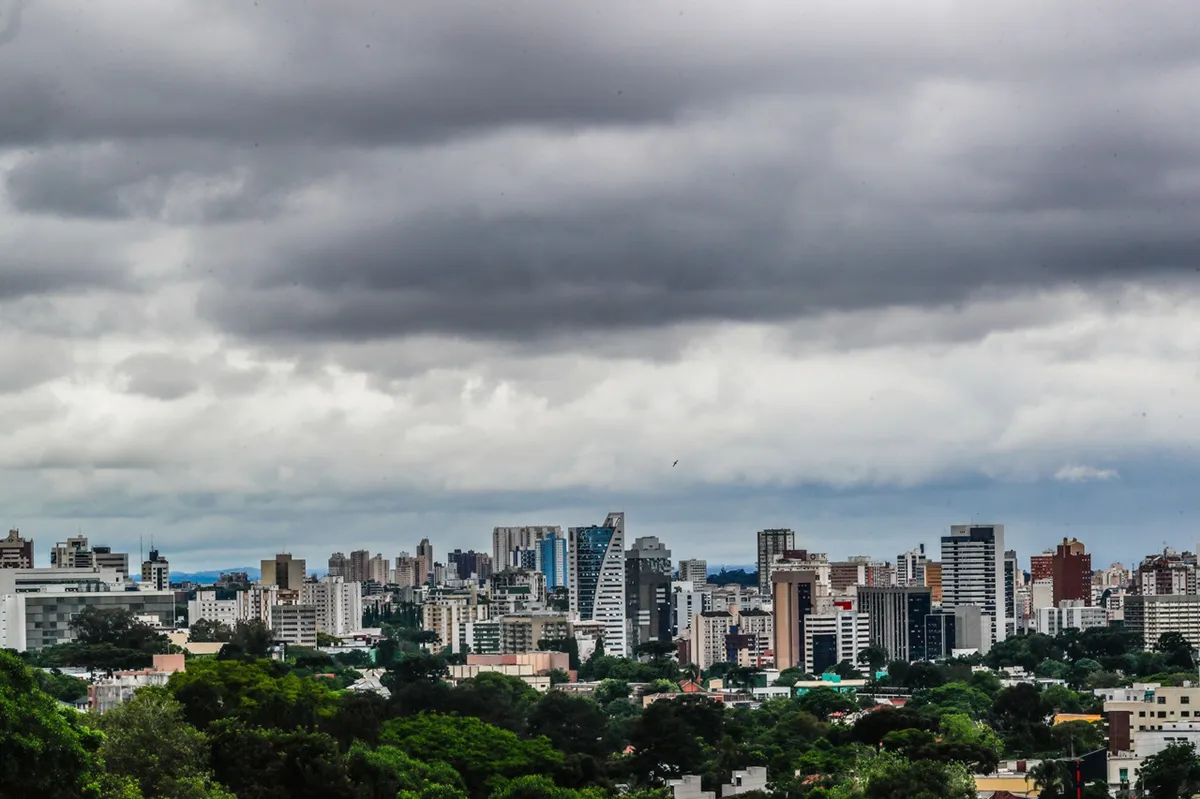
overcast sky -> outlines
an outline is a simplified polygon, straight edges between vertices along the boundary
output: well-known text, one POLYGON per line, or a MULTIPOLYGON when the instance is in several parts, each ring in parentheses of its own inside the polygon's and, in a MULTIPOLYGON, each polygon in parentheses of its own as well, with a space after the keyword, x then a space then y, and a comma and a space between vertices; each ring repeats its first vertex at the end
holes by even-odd
POLYGON ((1077 534, 1102 566, 1164 546, 1195 549, 1200 522, 1200 18, 1194 3, 1060 2, 531 2, 455 3, 168 0, 82 3, 0 0, 0 520, 36 538, 39 560, 68 533, 135 551, 142 535, 182 569, 247 565, 285 549, 323 566, 331 550, 412 551, 418 539, 488 550, 494 524, 598 524, 609 510, 626 510, 629 535, 660 535, 677 555, 752 563, 755 529, 787 525, 810 550, 888 557, 968 521, 1005 523, 1021 558, 1077 534))

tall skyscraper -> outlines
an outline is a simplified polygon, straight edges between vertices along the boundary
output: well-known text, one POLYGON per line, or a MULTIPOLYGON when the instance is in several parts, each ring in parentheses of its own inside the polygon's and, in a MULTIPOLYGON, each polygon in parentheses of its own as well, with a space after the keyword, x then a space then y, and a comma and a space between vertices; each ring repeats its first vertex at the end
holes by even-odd
POLYGON ((1065 600, 1080 600, 1091 606, 1092 598, 1091 584, 1092 576, 1091 556, 1086 551, 1084 544, 1073 538, 1069 540, 1064 537, 1052 558, 1053 599, 1055 607, 1059 607, 1059 603, 1065 600))
POLYGON ((390 561, 381 554, 377 554, 367 561, 367 579, 381 585, 388 583, 390 575, 390 561))
POLYGON ((306 561, 302 559, 294 559, 289 553, 279 553, 272 559, 265 559, 261 561, 261 574, 260 581, 262 586, 276 586, 282 589, 299 591, 306 577, 306 561))
POLYGON ((598 621, 604 625, 604 654, 624 657, 628 651, 625 618, 624 527, 624 512, 609 513, 602 525, 597 526, 570 528, 568 536, 569 586, 570 610, 574 618, 581 621, 598 621))
POLYGON ((637 647, 651 641, 671 641, 671 597, 672 563, 670 550, 656 537, 638 537, 625 555, 626 605, 626 618, 628 626, 628 641, 631 651, 636 652, 637 647))
POLYGON ((416 558, 418 571, 419 585, 424 585, 432 578, 435 563, 433 546, 428 538, 423 538, 419 543, 416 549, 416 558))
POLYGON ((688 559, 679 561, 679 581, 684 582, 691 582, 695 589, 701 589, 707 582, 707 562, 702 559, 688 559))
POLYGON ((776 668, 782 670, 795 667, 803 669, 805 661, 805 618, 813 613, 817 592, 818 573, 814 571, 780 570, 772 574, 772 593, 774 612, 774 647, 776 668))
POLYGON ((537 544, 535 568, 545 574, 547 589, 565 588, 568 584, 568 572, 567 563, 568 543, 566 537, 556 533, 551 533, 543 537, 537 544))
POLYGON ((771 579, 773 558, 795 549, 795 536, 794 531, 787 529, 765 529, 757 533, 757 560, 759 591, 765 595, 772 591, 772 583, 771 579))
POLYGON ((991 631, 989 638, 992 643, 1005 639, 1007 628, 1007 610, 1004 577, 1004 525, 953 525, 949 535, 941 538, 942 585, 943 607, 948 610, 966 606, 979 606, 983 615, 990 617, 991 631))
POLYGON ((923 543, 916 548, 898 555, 896 561, 896 584, 900 586, 925 586, 926 559, 925 548, 923 543))
POLYGON ((0 539, 0 568, 18 568, 29 569, 34 568, 34 540, 21 537, 18 530, 12 528, 5 539, 0 539))
POLYGON ((1018 611, 1017 602, 1017 591, 1022 579, 1015 550, 1006 550, 1004 554, 1004 605, 1006 637, 1015 635, 1017 621, 1024 615, 1018 611))
POLYGON ((337 577, 348 578, 350 573, 349 560, 342 552, 336 552, 331 555, 328 561, 328 576, 333 577, 337 577))

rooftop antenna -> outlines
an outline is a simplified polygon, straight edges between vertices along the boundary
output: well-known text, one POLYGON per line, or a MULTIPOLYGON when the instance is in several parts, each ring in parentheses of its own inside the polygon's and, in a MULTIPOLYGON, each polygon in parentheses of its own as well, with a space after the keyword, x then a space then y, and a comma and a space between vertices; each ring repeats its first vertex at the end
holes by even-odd
POLYGON ((139 534, 139 561, 144 563, 144 536, 139 534))

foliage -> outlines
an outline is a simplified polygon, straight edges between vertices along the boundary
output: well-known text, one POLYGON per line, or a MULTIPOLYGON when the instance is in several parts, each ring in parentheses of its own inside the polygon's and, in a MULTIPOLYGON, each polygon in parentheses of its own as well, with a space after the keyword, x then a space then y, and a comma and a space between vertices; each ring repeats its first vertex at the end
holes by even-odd
POLYGON ((92 724, 104 735, 100 751, 108 772, 115 777, 131 780, 145 797, 205 797, 228 796, 215 782, 205 767, 209 760, 208 741, 203 733, 187 724, 183 717, 183 707, 163 688, 143 688, 128 702, 92 719, 92 724))
POLYGON ((206 619, 202 619, 189 626, 188 633, 189 642, 229 642, 234 634, 233 628, 219 621, 206 619))
POLYGON ((747 571, 741 568, 730 570, 723 568, 718 572, 707 576, 707 583, 718 586, 729 585, 738 585, 742 587, 757 587, 759 583, 757 570, 747 571))
POLYGON ((808 690, 797 698, 797 706, 804 711, 823 721, 828 719, 835 713, 851 713, 858 710, 857 705, 845 695, 831 688, 820 686, 808 690))
POLYGON ((99 759, 96 754, 102 738, 81 725, 76 710, 60 708, 57 701, 39 689, 32 671, 17 656, 0 650, 0 753, 0 796, 33 796, 49 799, 75 799, 79 797, 99 797, 98 779, 99 759))
POLYGON ((380 738, 382 743, 395 746, 403 751, 421 753, 422 759, 440 761, 449 765, 461 776, 468 794, 473 797, 485 797, 500 778, 509 779, 531 773, 547 773, 562 765, 564 756, 555 750, 546 737, 523 740, 512 732, 487 725, 477 718, 449 716, 435 713, 423 713, 413 717, 394 719, 384 724, 380 738))
POLYGON ((633 774, 641 779, 657 781, 702 771, 712 756, 713 748, 721 738, 725 720, 721 704, 701 697, 684 696, 678 699, 657 701, 648 706, 639 718, 631 736, 631 744, 634 750, 630 767, 633 774))
POLYGON ((1200 764, 1195 746, 1189 742, 1176 742, 1169 745, 1160 752, 1145 759, 1138 777, 1138 793, 1150 799, 1180 799, 1193 796, 1200 791, 1200 764))
POLYGON ((885 752, 862 759, 849 779, 826 795, 836 799, 973 799, 976 795, 974 780, 966 768, 959 764, 929 760, 911 761, 899 755, 885 752))
POLYGON ((872 676, 886 664, 888 656, 887 650, 880 646, 876 645, 870 645, 859 652, 857 656, 857 662, 861 665, 867 666, 870 671, 872 676))
POLYGON ((239 621, 234 628, 228 643, 220 651, 219 656, 224 659, 248 658, 252 659, 263 658, 268 655, 274 643, 273 633, 265 622, 259 619, 254 619, 249 621, 239 621))
POLYGON ((86 698, 88 683, 84 680, 69 675, 63 674, 56 669, 46 670, 38 669, 34 671, 39 688, 57 700, 68 703, 74 703, 86 698))
POLYGON ((313 729, 320 719, 333 713, 335 701, 328 688, 319 681, 303 678, 287 671, 287 666, 271 661, 199 660, 192 663, 186 671, 171 675, 168 686, 174 697, 184 706, 184 715, 188 722, 201 729, 221 719, 234 719, 253 725, 288 730, 298 728, 313 729))

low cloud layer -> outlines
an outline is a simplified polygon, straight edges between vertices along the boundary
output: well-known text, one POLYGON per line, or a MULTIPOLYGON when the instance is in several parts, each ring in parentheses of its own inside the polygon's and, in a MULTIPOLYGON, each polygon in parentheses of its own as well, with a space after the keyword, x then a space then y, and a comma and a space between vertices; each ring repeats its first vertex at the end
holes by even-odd
MULTIPOLYGON (((560 6, 529 2, 467 11, 376 3, 324 5, 165 2, 136 8, 116 0, 70 7, 47 3, 0 5, 0 397, 0 466, 6 477, 0 507, 43 542, 89 525, 127 544, 151 528, 184 563, 210 559, 217 539, 262 552, 285 546, 324 559, 330 518, 387 552, 439 531, 449 545, 485 546, 489 527, 549 513, 549 523, 578 524, 628 503, 677 551, 737 560, 712 518, 743 532, 784 523, 821 541, 845 524, 853 550, 890 556, 889 520, 918 519, 926 543, 970 508, 929 513, 931 492, 978 480, 998 499, 1015 485, 1135 492, 1146 463, 1190 464, 1196 450, 1200 173, 1194 101, 1200 67, 1190 6, 1101 4, 1085 13, 1023 1, 988 9, 953 3, 728 4, 560 6), (798 498, 818 489, 854 495, 854 509, 830 516, 798 498)), ((1010 499, 1036 548, 1039 511, 1010 499)), ((1128 559, 1127 540, 1109 536, 1092 548, 1128 559)))

